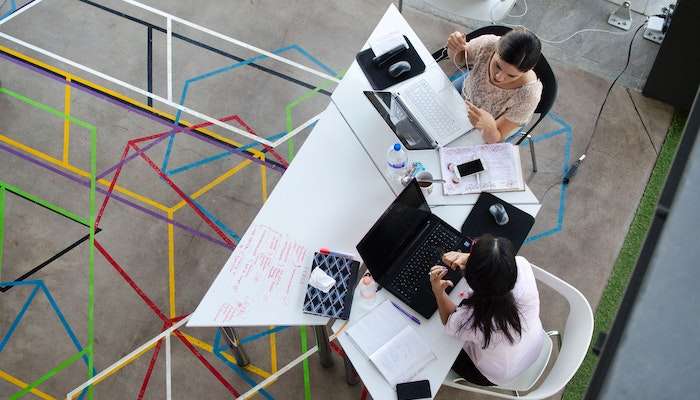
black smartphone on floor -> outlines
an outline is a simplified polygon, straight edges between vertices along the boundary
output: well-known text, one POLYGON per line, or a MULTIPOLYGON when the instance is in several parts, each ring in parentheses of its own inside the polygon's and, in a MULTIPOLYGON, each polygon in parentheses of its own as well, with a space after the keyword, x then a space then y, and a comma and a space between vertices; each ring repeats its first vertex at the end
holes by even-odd
POLYGON ((432 396, 431 391, 430 384, 428 380, 417 381, 404 383, 400 383, 396 385, 397 396, 398 400, 430 399, 432 396))

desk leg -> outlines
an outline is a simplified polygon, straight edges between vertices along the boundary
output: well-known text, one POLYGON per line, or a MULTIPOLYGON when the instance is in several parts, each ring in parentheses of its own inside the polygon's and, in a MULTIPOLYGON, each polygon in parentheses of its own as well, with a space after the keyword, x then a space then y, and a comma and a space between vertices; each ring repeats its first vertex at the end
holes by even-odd
POLYGON ((317 344, 319 348, 319 354, 320 360, 322 367, 327 368, 331 367, 333 364, 333 360, 329 344, 329 339, 325 325, 320 325, 318 326, 314 326, 314 330, 317 344))
POLYGON ((237 332, 234 328, 230 327, 220 327, 221 330, 225 339, 229 346, 237 363, 239 367, 244 367, 250 364, 250 361, 244 350, 241 345, 239 336, 237 332))
POLYGON ((353 386, 360 383, 360 378, 357 372, 349 359, 347 355, 343 354, 343 358, 345 369, 346 384, 353 386))

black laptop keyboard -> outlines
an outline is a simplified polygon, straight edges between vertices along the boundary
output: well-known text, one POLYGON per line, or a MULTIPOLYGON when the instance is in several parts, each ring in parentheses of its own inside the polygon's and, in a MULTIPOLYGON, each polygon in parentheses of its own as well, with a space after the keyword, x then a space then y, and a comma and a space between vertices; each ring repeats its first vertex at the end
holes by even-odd
POLYGON ((420 293, 422 288, 429 284, 429 278, 428 273, 433 265, 441 265, 441 257, 445 252, 455 250, 460 248, 461 238, 453 232, 439 224, 434 224, 434 226, 420 246, 417 247, 407 262, 399 271, 391 282, 392 289, 404 296, 403 301, 409 303, 420 293))

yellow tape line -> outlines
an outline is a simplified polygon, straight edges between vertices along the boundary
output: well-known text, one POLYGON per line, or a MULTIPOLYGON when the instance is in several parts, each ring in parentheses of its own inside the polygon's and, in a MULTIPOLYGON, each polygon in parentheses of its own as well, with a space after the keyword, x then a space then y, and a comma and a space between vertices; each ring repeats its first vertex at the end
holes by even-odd
MULTIPOLYGON (((168 263, 169 285, 170 318, 174 318, 178 315, 176 313, 175 296, 175 263, 174 256, 175 258, 174 249, 174 228, 172 223, 167 223, 168 245, 168 263)), ((167 216, 170 221, 174 219, 172 210, 167 210, 167 216)))
MULTIPOLYGON (((90 173, 72 165, 66 164, 59 160, 47 154, 25 145, 10 138, 4 135, 0 134, 0 141, 12 146, 43 160, 72 172, 80 176, 90 178, 90 173)), ((166 206, 156 201, 142 195, 138 194, 118 185, 115 185, 114 190, 120 193, 165 212, 169 210, 166 206)), ((98 183, 105 187, 109 187, 110 183, 107 179, 99 179, 98 183)))
MULTIPOLYGON (((180 331, 184 337, 188 339, 193 345, 201 349, 213 354, 213 349, 212 345, 201 340, 184 333, 185 332, 180 331)), ((251 364, 243 368, 263 378, 267 378, 272 374, 259 368, 251 364)), ((226 358, 229 361, 237 365, 237 363, 234 357, 227 353, 221 352, 220 354, 226 358)))
MULTIPOLYGON (((263 204, 267 201, 268 194, 267 187, 267 169, 266 167, 263 163, 260 170, 261 172, 261 193, 263 204)), ((265 157, 263 154, 263 156, 259 158, 264 162, 265 161, 265 157)))
MULTIPOLYGON (((191 199, 194 200, 226 180, 248 166, 253 162, 247 159, 243 161, 226 172, 205 185, 190 196, 191 199)), ((187 204, 186 201, 182 200, 170 209, 173 213, 175 212, 187 204)))
MULTIPOLYGON (((73 75, 66 71, 60 69, 4 46, 0 45, 0 50, 40 67, 44 68, 57 74, 61 75, 65 78, 70 77, 72 81, 80 83, 86 86, 119 99, 123 101, 171 120, 175 121, 175 116, 166 112, 162 111, 130 98, 117 92, 87 80, 73 75)), ((206 135, 237 147, 243 146, 242 144, 204 128, 199 128, 198 131, 206 135)), ((247 150, 255 156, 259 156, 265 154, 260 151, 252 148, 247 150)), ((185 120, 179 120, 184 125, 190 128, 193 124, 185 120)))
MULTIPOLYGON (((277 372, 278 368, 277 364, 277 360, 276 337, 276 333, 271 333, 269 336, 269 341, 271 361, 271 369, 272 373, 273 373, 277 372)), ((269 326, 270 329, 274 328, 274 326, 269 326)))
POLYGON ((96 385, 103 381, 134 361, 139 358, 144 354, 152 349, 157 345, 159 341, 157 341, 152 344, 130 358, 126 359, 121 363, 115 366, 110 372, 103 376, 93 382, 92 386, 96 385))
POLYGON ((69 74, 66 78, 65 92, 64 107, 64 113, 65 117, 64 122, 63 154, 62 160, 65 165, 69 165, 70 132, 70 124, 71 126, 70 117, 71 93, 71 87, 69 84, 71 79, 69 74))
MULTIPOLYGON (((1 370, 0 371, 0 378, 22 389, 23 389, 29 386, 29 384, 1 370)), ((30 390, 30 394, 31 393, 42 399, 47 400, 56 400, 56 398, 49 395, 35 388, 30 390)))

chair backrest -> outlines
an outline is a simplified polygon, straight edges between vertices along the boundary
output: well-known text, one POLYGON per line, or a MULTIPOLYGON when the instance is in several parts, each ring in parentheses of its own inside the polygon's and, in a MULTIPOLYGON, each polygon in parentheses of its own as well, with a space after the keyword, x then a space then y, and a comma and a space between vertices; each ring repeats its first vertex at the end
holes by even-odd
POLYGON ((583 362, 591 341, 594 325, 593 313, 590 305, 582 293, 571 285, 550 273, 538 267, 533 265, 533 272, 537 281, 548 286, 564 297, 569 305, 569 314, 562 335, 562 347, 552 367, 543 382, 533 391, 519 398, 523 399, 539 399, 548 398, 560 392, 570 380, 583 362))
POLYGON ((524 395, 517 396, 492 390, 486 387, 482 387, 458 385, 449 385, 460 389, 504 399, 531 400, 538 400, 552 397, 561 391, 571 379, 582 363, 588 350, 592 337, 594 325, 594 319, 590 305, 584 296, 576 288, 550 273, 532 264, 534 276, 538 282, 549 287, 566 299, 569 305, 569 312, 562 336, 562 346, 552 368, 538 387, 534 390, 524 395))

